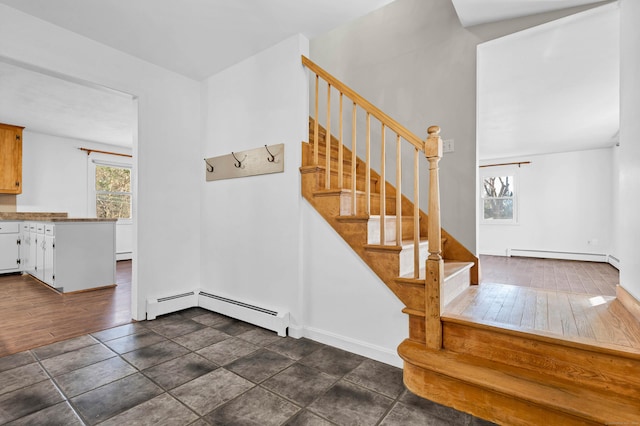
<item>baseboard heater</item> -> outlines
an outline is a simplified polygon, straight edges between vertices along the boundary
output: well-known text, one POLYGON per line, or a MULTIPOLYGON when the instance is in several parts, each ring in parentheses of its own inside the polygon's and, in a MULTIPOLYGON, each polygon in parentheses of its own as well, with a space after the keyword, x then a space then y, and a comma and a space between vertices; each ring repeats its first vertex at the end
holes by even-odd
POLYGON ((198 306, 237 319, 274 331, 280 336, 286 337, 290 319, 289 312, 284 313, 257 306, 240 301, 212 294, 204 291, 200 291, 198 297, 198 306))
POLYGON ((197 292, 193 291, 185 293, 154 299, 147 299, 147 320, 154 320, 158 315, 162 315, 193 307, 198 306, 198 299, 197 292))
POLYGON ((607 254, 585 253, 567 252, 555 251, 537 250, 515 249, 509 249, 507 255, 512 256, 531 257, 553 259, 572 260, 585 261, 600 262, 607 263, 609 260, 607 254))

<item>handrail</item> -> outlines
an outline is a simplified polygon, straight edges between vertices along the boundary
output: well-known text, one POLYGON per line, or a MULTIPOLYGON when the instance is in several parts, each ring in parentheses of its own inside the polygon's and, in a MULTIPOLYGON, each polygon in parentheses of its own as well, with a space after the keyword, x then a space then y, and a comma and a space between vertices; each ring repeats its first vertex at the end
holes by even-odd
POLYGON ((303 65, 310 69, 317 75, 321 77, 331 85, 355 102, 363 109, 389 128, 416 147, 419 151, 424 151, 425 142, 385 113, 364 98, 356 92, 338 80, 308 58, 302 55, 302 61, 303 65))

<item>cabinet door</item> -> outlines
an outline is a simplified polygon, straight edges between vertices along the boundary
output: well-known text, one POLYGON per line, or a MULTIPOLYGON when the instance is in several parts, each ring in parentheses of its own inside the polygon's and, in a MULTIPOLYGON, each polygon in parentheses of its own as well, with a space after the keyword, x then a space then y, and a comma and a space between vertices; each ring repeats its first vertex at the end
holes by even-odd
POLYGON ((45 235, 43 248, 44 248, 43 254, 44 258, 43 261, 44 265, 43 276, 42 280, 46 283, 54 287, 55 287, 55 237, 47 235, 45 235))
POLYGON ((22 192, 22 127, 6 125, 0 123, 0 193, 19 194, 22 192))
POLYGON ((34 276, 40 280, 44 281, 44 271, 45 267, 44 263, 45 243, 44 235, 39 233, 36 236, 36 263, 34 276))
POLYGON ((18 262, 20 254, 19 253, 19 245, 16 243, 19 238, 19 234, 6 234, 0 233, 0 272, 9 272, 13 270, 19 270, 20 266, 18 262))
POLYGON ((36 275, 35 272, 38 251, 38 234, 34 230, 30 230, 29 234, 28 247, 29 252, 24 266, 24 270, 28 273, 32 275, 36 275))

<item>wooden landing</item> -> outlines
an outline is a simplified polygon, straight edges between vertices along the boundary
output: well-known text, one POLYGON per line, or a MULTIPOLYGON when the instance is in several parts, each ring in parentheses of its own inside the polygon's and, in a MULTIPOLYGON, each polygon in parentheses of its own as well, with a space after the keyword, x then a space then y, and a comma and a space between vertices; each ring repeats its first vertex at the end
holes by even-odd
POLYGON ((590 345, 605 349, 631 353, 640 355, 640 324, 614 297, 588 295, 521 287, 503 284, 482 284, 478 286, 472 286, 447 306, 442 316, 444 321, 463 321, 506 329, 574 343, 590 345))

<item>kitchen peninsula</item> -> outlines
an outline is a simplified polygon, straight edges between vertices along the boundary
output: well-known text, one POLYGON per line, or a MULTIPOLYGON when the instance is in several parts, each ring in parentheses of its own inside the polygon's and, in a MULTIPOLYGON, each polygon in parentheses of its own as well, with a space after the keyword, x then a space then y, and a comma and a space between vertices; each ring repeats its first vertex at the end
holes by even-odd
POLYGON ((26 273, 62 293, 76 292, 107 287, 115 285, 115 227, 116 219, 82 218, 69 218, 67 213, 13 212, 0 212, 0 274, 21 272, 26 273))

